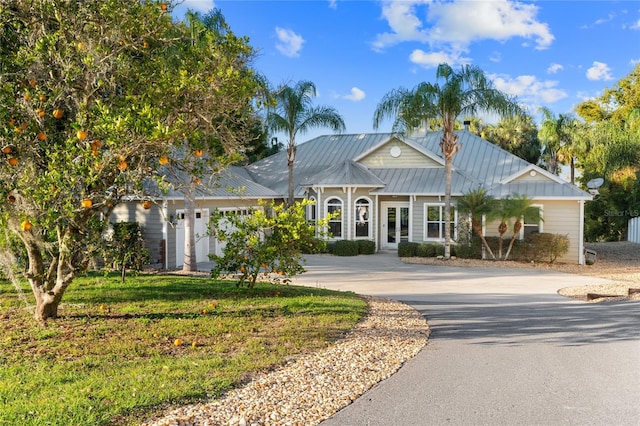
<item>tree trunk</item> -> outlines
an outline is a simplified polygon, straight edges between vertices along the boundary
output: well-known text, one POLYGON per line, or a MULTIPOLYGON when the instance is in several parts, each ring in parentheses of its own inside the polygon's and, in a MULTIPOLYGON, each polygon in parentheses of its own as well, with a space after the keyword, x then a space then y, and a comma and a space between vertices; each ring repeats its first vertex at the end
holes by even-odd
POLYGON ((482 231, 482 227, 480 223, 474 221, 473 225, 472 225, 475 231, 481 239, 483 245, 489 253, 494 260, 496 258, 484 236, 482 231))
POLYGON ((512 237, 506 254, 503 260, 507 260, 512 249, 516 239, 522 227, 522 223, 520 221, 516 221, 514 225, 514 232, 512 237))
POLYGON ((197 271, 196 245, 195 230, 195 201, 192 191, 188 191, 185 195, 184 206, 184 221, 185 241, 183 265, 183 272, 193 272, 197 271))
POLYGON ((507 231, 507 224, 503 221, 501 221, 501 222, 498 229, 499 233, 499 243, 498 258, 500 259, 502 258, 503 240, 504 235, 507 231))
POLYGON ((290 207, 294 204, 294 165, 296 154, 296 147, 294 143, 290 142, 287 149, 288 163, 288 193, 287 206, 290 207))
POLYGON ((451 202, 452 168, 452 158, 446 156, 445 163, 445 197, 444 214, 445 218, 444 231, 445 235, 444 252, 444 259, 450 259, 451 253, 450 251, 451 247, 451 239, 450 235, 451 225, 451 202))
POLYGON ((451 246, 451 217, 450 213, 451 209, 452 166, 452 161, 453 157, 457 152, 460 146, 457 143, 457 136, 453 131, 453 119, 451 120, 444 119, 444 129, 440 144, 442 152, 445 158, 445 203, 444 210, 445 222, 444 230, 445 234, 444 251, 443 259, 450 259, 451 254, 450 250, 451 246))

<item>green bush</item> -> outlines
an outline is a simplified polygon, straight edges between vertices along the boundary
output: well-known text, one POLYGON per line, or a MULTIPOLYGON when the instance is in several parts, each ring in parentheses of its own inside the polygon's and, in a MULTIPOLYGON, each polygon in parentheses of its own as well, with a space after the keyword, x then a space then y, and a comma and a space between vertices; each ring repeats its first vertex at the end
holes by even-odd
POLYGON ((416 251, 416 256, 421 257, 435 257, 438 249, 439 244, 435 243, 421 243, 417 246, 416 251))
POLYGON ((532 261, 548 261, 549 263, 553 263, 568 252, 569 248, 569 240, 567 235, 544 233, 531 233, 525 240, 525 248, 527 260, 532 261))
POLYGON ((474 242, 470 243, 459 244, 455 246, 455 255, 460 258, 465 259, 481 259, 481 243, 479 240, 480 245, 474 242))
POLYGON ((414 242, 400 242, 398 245, 398 256, 401 257, 415 257, 416 255, 417 248, 419 244, 414 242))
POLYGON ((358 242, 350 240, 337 240, 333 246, 332 254, 336 256, 357 256, 359 253, 358 242))
POLYGON ((376 250, 376 246, 374 241, 370 240, 357 240, 358 248, 359 253, 367 255, 374 254, 376 250))

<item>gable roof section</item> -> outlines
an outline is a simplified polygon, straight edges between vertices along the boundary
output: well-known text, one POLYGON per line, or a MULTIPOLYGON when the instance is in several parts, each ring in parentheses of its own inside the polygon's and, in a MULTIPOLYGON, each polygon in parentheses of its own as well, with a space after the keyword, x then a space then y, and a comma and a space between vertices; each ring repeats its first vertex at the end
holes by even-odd
POLYGON ((346 160, 305 179, 300 185, 307 187, 311 186, 330 187, 342 187, 346 186, 367 187, 375 188, 380 187, 384 187, 386 184, 364 166, 351 160, 346 160))
POLYGON ((528 176, 534 176, 536 181, 551 181, 562 184, 567 183, 563 179, 558 176, 554 175, 543 169, 539 167, 532 164, 529 164, 525 169, 521 170, 516 173, 501 180, 500 183, 504 184, 508 183, 525 178, 523 179, 532 180, 528 176))
MULTIPOLYGON (((357 162, 367 162, 368 158, 378 157, 378 159, 372 161, 377 162, 381 158, 387 157, 387 162, 391 163, 395 161, 388 162, 393 156, 386 152, 382 153, 381 151, 385 151, 385 147, 391 145, 399 147, 404 146, 408 147, 408 151, 416 153, 414 160, 410 163, 414 167, 444 167, 444 162, 443 158, 428 150, 424 146, 415 143, 409 139, 402 140, 397 137, 393 137, 388 140, 384 141, 355 157, 353 160, 357 162)), ((392 167, 392 164, 386 165, 382 164, 382 167, 392 167)), ((404 155, 399 153, 403 150, 399 150, 397 155, 404 155)))

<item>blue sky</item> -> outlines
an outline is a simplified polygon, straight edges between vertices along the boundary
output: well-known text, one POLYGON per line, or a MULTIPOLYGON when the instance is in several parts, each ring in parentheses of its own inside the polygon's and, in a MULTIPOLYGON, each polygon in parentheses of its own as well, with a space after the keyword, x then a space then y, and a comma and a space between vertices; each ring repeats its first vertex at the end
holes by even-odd
MULTIPOLYGON (((187 7, 204 13, 214 7, 219 8, 235 35, 247 35, 257 54, 254 65, 274 86, 308 80, 315 83, 319 94, 314 104, 333 106, 344 117, 348 133, 374 132, 372 121, 376 106, 387 92, 400 87, 411 88, 423 81, 435 82, 435 66, 444 61, 456 68, 463 64, 473 64, 485 71, 499 89, 516 96, 538 118, 537 108, 546 106, 556 113, 570 113, 576 105, 586 99, 597 96, 627 75, 640 60, 640 1, 581 1, 437 0, 371 1, 340 0, 296 1, 187 0, 172 12, 179 17, 187 7)), ((321 129, 296 137, 298 143, 330 131, 321 129)), ((388 121, 377 130, 386 133, 392 125, 388 121)))

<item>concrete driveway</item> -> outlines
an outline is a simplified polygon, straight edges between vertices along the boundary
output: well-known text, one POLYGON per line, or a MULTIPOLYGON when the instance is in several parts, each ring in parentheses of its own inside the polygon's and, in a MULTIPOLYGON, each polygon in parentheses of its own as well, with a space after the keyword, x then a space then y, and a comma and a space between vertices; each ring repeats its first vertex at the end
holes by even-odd
POLYGON ((323 426, 346 425, 640 425, 640 302, 614 302, 590 304, 569 300, 555 293, 561 287, 606 282, 606 280, 528 269, 497 269, 444 267, 402 264, 395 253, 380 253, 372 256, 342 257, 315 255, 307 257, 307 273, 295 279, 295 284, 351 291, 396 299, 413 306, 426 316, 432 332, 428 345, 393 376, 377 385, 353 403, 325 422, 323 426))

